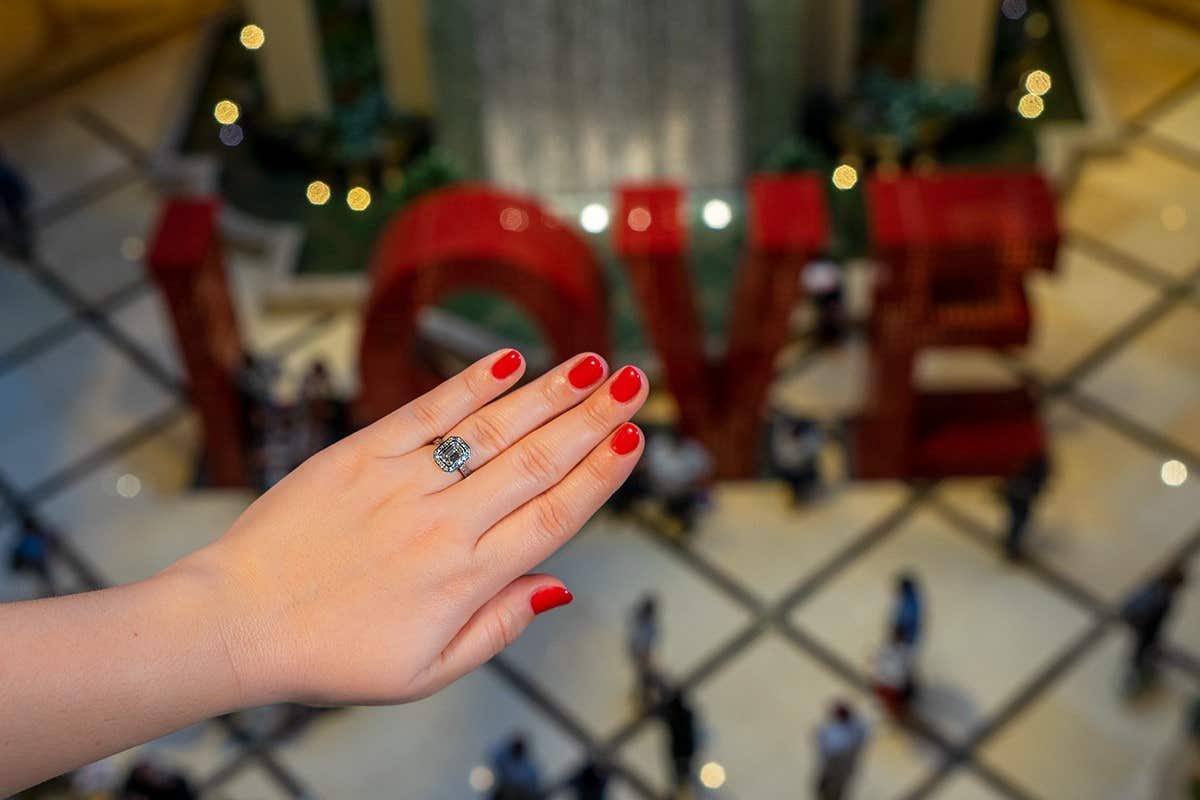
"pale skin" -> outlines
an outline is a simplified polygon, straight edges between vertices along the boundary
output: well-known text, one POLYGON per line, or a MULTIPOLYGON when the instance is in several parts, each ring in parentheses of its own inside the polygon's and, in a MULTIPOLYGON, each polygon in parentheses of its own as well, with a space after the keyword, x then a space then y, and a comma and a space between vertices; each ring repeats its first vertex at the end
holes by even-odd
POLYGON ((534 619, 535 594, 564 585, 549 574, 526 574, 569 540, 629 474, 643 450, 642 435, 626 423, 645 401, 649 382, 633 367, 610 377, 599 359, 595 383, 578 389, 567 377, 589 353, 572 359, 511 393, 525 369, 525 360, 498 350, 416 400, 311 458, 247 509, 221 538, 142 582, 94 592, 0 606, 0 636, 6 655, 0 662, 0 797, 71 769, 231 710, 287 701, 329 705, 406 703, 435 693, 511 645, 534 619), (470 477, 443 472, 433 463, 431 440, 442 435, 461 435, 473 448, 470 477), (498 378, 492 367, 507 356, 512 373, 498 378))

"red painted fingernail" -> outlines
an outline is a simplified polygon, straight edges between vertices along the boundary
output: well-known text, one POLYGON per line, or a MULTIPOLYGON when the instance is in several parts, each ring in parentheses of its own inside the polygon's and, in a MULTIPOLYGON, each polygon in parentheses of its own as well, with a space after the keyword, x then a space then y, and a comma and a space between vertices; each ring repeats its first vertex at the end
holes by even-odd
POLYGON ((529 601, 535 615, 570 603, 574 600, 571 592, 563 587, 554 586, 541 589, 534 593, 529 601))
POLYGON ((638 427, 631 423, 626 423, 619 428, 612 438, 611 443, 612 450, 619 455, 625 455, 631 452, 637 448, 641 440, 641 433, 638 427))
POLYGON ((494 377, 498 379, 503 379, 508 377, 519 368, 522 362, 522 356, 517 350, 510 350, 500 357, 492 366, 491 370, 494 377))
POLYGON ((623 403, 627 402, 637 395, 642 385, 641 375, 637 369, 631 366, 627 366, 620 372, 615 380, 610 384, 610 394, 617 401, 623 403))
POLYGON ((585 388, 594 384, 600 379, 604 371, 603 363, 595 356, 587 356, 575 365, 568 374, 569 381, 576 388, 585 388))

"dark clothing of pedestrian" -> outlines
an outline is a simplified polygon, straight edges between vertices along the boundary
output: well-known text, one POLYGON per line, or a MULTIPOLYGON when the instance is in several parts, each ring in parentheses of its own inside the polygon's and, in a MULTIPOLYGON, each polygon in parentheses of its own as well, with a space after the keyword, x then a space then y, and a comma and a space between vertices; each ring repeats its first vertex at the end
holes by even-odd
POLYGON ((668 730, 670 754, 676 790, 681 789, 689 783, 698 744, 695 717, 694 713, 681 695, 676 694, 667 704, 663 711, 663 718, 668 730))
POLYGON ((590 760, 573 778, 570 785, 573 790, 576 800, 604 800, 606 793, 609 777, 607 769, 590 760))
POLYGON ((1135 640, 1131 665, 1135 673, 1143 674, 1148 670, 1164 625, 1172 610, 1177 593, 1184 584, 1182 572, 1173 570, 1149 584, 1132 596, 1123 609, 1123 616, 1134 632, 1135 640))
POLYGON ((1002 491, 1002 496, 1007 507, 1009 518, 1008 532, 1005 541, 1005 553, 1010 560, 1017 560, 1022 556, 1024 540, 1033 506, 1048 480, 1050 469, 1049 459, 1043 453, 1007 481, 1002 491))
POLYGON ((899 641, 906 645, 912 646, 916 644, 920 638, 923 625, 923 601, 917 588, 915 582, 904 582, 899 589, 891 627, 899 641))
POLYGON ((816 795, 819 800, 843 800, 857 768, 858 759, 867 737, 867 728, 858 717, 846 708, 840 708, 817 730, 816 741, 819 759, 819 765, 816 784, 816 795))
POLYGON ((31 258, 33 253, 32 229, 28 210, 30 201, 28 187, 17 171, 0 157, 0 208, 4 213, 4 218, 0 223, 0 242, 7 243, 18 257, 27 260, 31 258))

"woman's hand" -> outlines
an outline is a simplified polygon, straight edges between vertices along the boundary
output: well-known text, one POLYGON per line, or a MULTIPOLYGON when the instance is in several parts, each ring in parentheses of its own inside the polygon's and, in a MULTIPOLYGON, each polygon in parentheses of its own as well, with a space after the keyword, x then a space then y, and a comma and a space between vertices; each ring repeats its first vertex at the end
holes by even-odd
POLYGON ((596 355, 581 355, 506 396, 525 370, 524 358, 512 350, 495 353, 385 418, 314 456, 253 504, 221 539, 168 569, 162 576, 206 587, 239 688, 238 707, 288 700, 319 704, 397 703, 420 698, 439 690, 513 643, 539 611, 571 601, 571 596, 555 577, 525 574, 569 540, 630 473, 643 448, 641 431, 627 422, 646 400, 648 384, 642 371, 627 366, 606 381, 607 365, 596 355), (432 439, 459 435, 471 446, 470 477, 442 471, 434 462, 432 439))

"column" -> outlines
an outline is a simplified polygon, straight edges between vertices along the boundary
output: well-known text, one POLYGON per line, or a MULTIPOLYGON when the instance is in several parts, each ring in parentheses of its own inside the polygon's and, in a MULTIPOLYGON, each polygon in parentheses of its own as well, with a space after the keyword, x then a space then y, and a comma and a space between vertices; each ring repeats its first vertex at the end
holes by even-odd
POLYGON ((271 112, 282 120, 306 116, 327 117, 332 109, 320 42, 320 33, 311 0, 244 0, 248 20, 263 28, 267 42, 256 54, 260 64, 260 73, 271 112))

